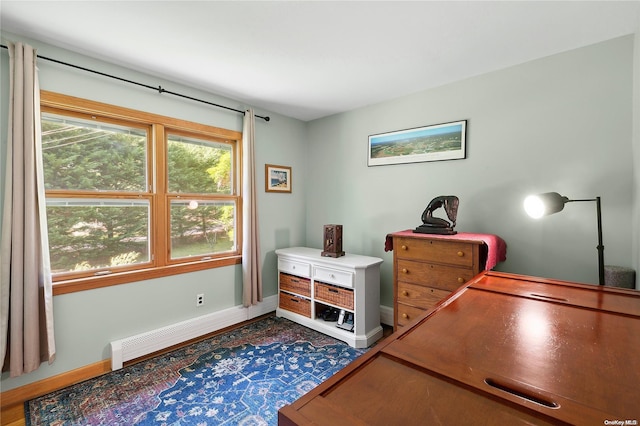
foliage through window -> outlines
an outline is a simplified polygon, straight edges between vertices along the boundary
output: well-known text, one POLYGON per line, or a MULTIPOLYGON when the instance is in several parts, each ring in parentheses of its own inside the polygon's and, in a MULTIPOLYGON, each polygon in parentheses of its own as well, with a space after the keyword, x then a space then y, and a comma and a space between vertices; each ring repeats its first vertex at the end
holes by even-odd
POLYGON ((220 252, 235 250, 234 240, 235 218, 236 204, 226 197, 233 193, 232 145, 215 143, 169 134, 168 139, 168 185, 171 201, 170 213, 171 221, 171 258, 174 259, 220 252), (205 198, 205 195, 219 195, 216 199, 205 198), (185 198, 184 193, 194 194, 185 198))
POLYGON ((49 243, 54 282, 109 277, 110 284, 145 278, 134 273, 154 270, 156 276, 194 270, 239 262, 238 227, 240 201, 238 140, 241 135, 236 132, 43 92, 42 101, 42 141, 49 243), (59 107, 62 98, 65 108, 59 107))

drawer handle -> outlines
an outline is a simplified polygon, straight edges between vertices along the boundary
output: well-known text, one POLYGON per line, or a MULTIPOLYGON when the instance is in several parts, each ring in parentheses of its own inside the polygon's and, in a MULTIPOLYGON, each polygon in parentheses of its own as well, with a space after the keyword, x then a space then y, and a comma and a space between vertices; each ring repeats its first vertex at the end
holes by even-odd
POLYGON ((404 319, 408 319, 409 318, 408 314, 404 313, 403 312, 402 316, 404 319))
POLYGON ((457 254, 459 257, 463 257, 464 256, 464 252, 462 251, 458 251, 457 254))
POLYGON ((405 267, 404 269, 403 267, 402 272, 406 274, 407 272, 408 274, 408 271, 405 267))
POLYGON ((464 283, 465 281, 466 280, 462 277, 458 277, 457 281, 460 283, 464 283))
POLYGON ((402 245, 401 248, 402 250, 406 250, 409 248, 405 245, 402 245))
POLYGON ((338 294, 339 292, 339 290, 330 288, 329 287, 328 291, 334 293, 338 294))
POLYGON ((405 290, 403 290, 402 293, 403 296, 408 296, 408 292, 405 290))
POLYGON ((296 298, 291 298, 290 301, 292 302, 299 303, 299 300, 295 299, 296 298))

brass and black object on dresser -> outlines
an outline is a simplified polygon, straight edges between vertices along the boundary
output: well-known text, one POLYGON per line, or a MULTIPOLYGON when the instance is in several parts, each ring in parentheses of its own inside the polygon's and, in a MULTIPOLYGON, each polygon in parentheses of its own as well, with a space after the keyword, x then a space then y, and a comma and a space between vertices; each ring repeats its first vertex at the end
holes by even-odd
POLYGON ((457 196, 438 196, 431 200, 422 214, 421 218, 423 223, 414 229, 414 232, 428 234, 453 235, 457 233, 453 228, 455 227, 456 223, 459 200, 457 196), (433 212, 440 208, 444 208, 445 211, 448 218, 451 222, 444 219, 433 216, 433 212))

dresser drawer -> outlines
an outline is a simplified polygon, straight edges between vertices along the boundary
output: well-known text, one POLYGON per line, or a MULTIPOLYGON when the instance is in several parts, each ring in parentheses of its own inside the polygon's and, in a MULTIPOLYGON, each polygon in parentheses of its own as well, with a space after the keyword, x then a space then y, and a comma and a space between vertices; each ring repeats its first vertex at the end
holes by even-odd
POLYGON ((424 309, 429 309, 441 300, 447 297, 452 292, 444 290, 428 287, 402 282, 398 282, 398 292, 397 297, 399 303, 410 305, 424 309))
POLYGON ((311 318, 311 303, 309 299, 304 298, 281 291, 279 295, 279 307, 286 310, 311 318))
POLYGON ((475 275, 473 270, 468 268, 456 267, 430 263, 399 259, 397 261, 397 280, 429 286, 451 291, 455 290, 468 281, 475 275))
POLYGON ((404 326, 410 323, 416 319, 422 316, 426 313, 426 309, 423 309, 412 306, 402 304, 398 302, 397 307, 398 312, 396 313, 397 323, 398 326, 404 326))
POLYGON ((306 277, 310 277, 311 266, 307 263, 294 261, 287 259, 278 259, 278 270, 286 273, 306 277))
POLYGON ((311 288, 310 279, 302 277, 286 274, 281 272, 279 275, 280 277, 280 290, 291 292, 308 297, 312 296, 311 295, 311 288))
POLYGON ((477 255, 478 251, 478 245, 470 242, 439 240, 420 239, 397 237, 394 240, 394 252, 398 259, 428 260, 432 262, 449 264, 459 266, 471 267, 478 263, 477 255))
POLYGON ((313 275, 314 280, 320 281, 341 286, 344 287, 353 288, 353 274, 349 272, 332 269, 328 268, 320 267, 315 267, 313 275))

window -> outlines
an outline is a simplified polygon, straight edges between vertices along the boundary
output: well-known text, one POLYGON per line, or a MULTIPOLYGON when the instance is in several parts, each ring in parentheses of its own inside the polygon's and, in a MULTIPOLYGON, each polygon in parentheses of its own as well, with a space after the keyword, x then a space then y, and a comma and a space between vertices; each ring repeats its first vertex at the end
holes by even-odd
POLYGON ((237 202, 233 195, 236 191, 234 180, 233 144, 219 143, 172 134, 168 134, 168 191, 170 203, 170 217, 171 239, 170 251, 172 260, 236 251, 235 237, 237 202))
POLYGON ((241 206, 239 174, 239 132, 222 129, 50 93, 42 91, 42 141, 49 243, 55 294, 232 264, 240 263, 239 230, 241 206))

